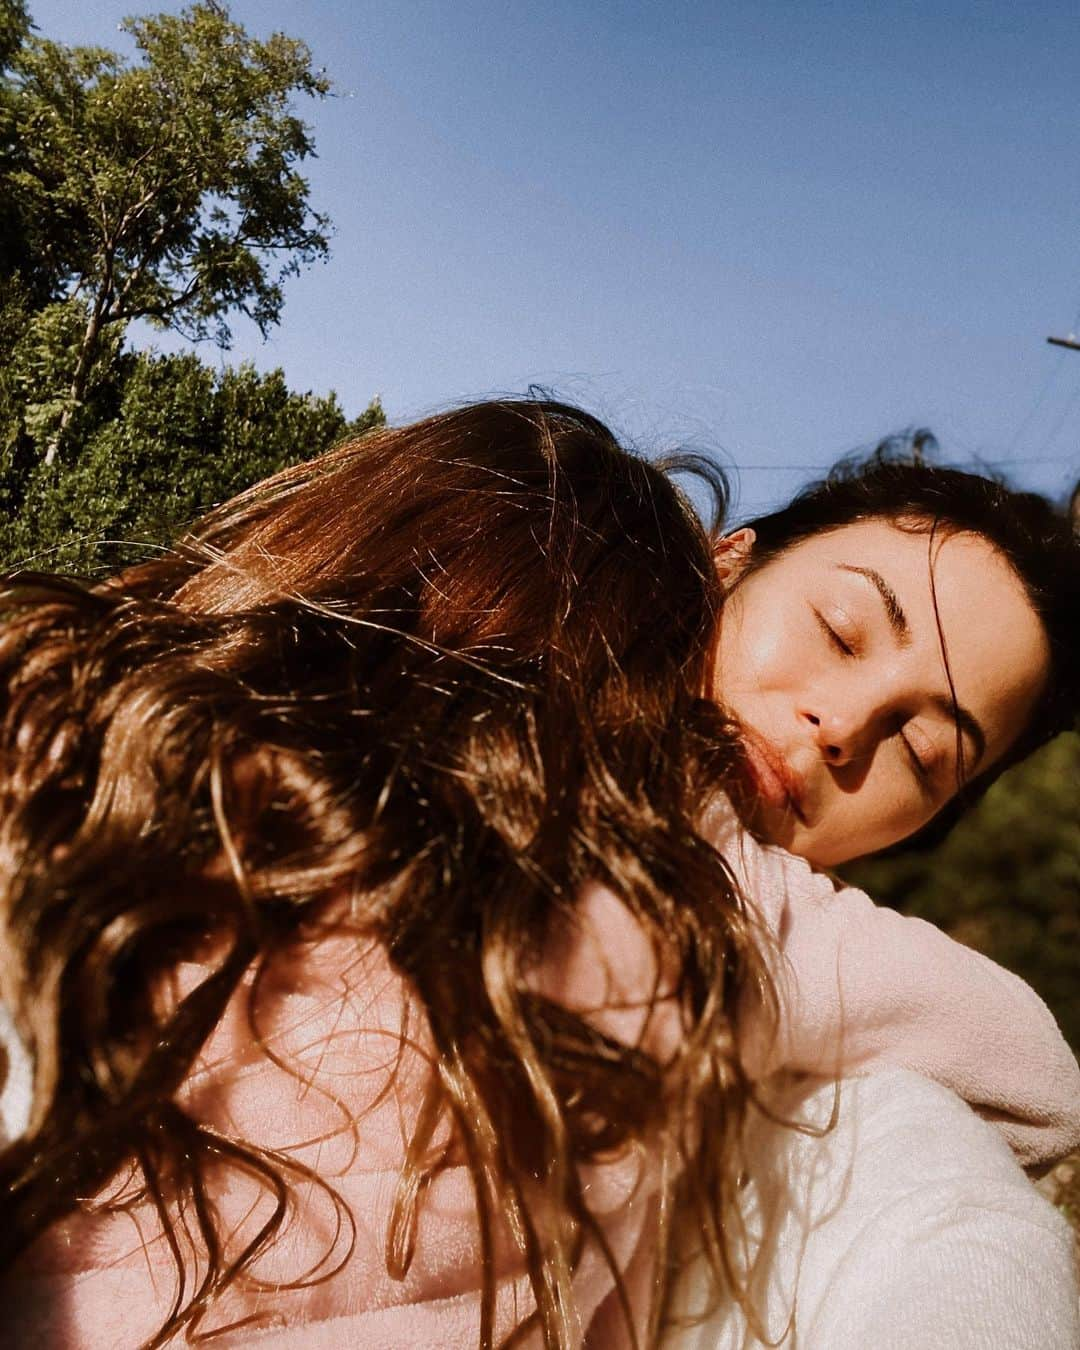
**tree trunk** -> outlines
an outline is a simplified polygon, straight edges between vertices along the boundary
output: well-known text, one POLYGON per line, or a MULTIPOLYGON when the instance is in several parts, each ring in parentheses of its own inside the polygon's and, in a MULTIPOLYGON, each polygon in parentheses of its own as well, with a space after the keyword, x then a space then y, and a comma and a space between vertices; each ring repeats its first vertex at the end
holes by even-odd
POLYGON ((53 465, 65 446, 70 425, 85 393, 91 369, 96 356, 103 324, 103 302, 98 296, 91 311, 81 344, 67 399, 55 434, 47 446, 44 461, 46 465, 53 465))

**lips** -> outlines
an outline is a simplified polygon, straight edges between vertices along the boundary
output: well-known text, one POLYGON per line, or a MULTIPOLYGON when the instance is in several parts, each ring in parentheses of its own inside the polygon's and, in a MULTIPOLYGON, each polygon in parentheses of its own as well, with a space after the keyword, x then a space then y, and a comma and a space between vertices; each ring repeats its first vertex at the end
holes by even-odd
POLYGON ((772 808, 792 812, 803 824, 807 823, 802 808, 803 784, 776 746, 745 727, 743 731, 744 761, 748 777, 759 800, 772 808))

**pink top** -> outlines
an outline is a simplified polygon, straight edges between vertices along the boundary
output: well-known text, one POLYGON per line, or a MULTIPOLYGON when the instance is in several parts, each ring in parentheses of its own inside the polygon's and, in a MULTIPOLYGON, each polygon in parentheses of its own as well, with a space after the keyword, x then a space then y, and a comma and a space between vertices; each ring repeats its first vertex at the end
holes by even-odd
POLYGON ((771 1046, 758 1043, 750 1016, 745 1020, 744 1059, 759 1078, 778 1069, 847 1077, 885 1066, 912 1069, 948 1087, 999 1128, 1023 1167, 1042 1166, 1080 1148, 1080 1069, 1046 1005, 1029 985, 985 956, 952 940, 930 923, 876 905, 863 891, 836 883, 793 855, 756 843, 735 822, 725 800, 706 812, 702 830, 729 861, 741 888, 780 943, 780 958, 774 970, 785 1009, 778 1038, 771 1046))
MULTIPOLYGON (((204 1332, 253 1316, 257 1321, 216 1339, 216 1344, 280 1348, 436 1346, 471 1350, 478 1343, 480 1266, 471 1184, 465 1166, 450 1166, 433 1182, 421 1209, 414 1261, 400 1282, 386 1272, 386 1234, 405 1148, 431 1056, 427 1029, 381 949, 338 938, 323 942, 301 968, 265 990, 264 1036, 277 1054, 296 1067, 294 1076, 268 1060, 253 1044, 237 998, 206 1048, 187 1090, 191 1109, 220 1130, 283 1150, 332 1183, 357 1221, 356 1248, 342 1271, 322 1285, 293 1290, 230 1289, 201 1326, 204 1332)), ((1080 1071, 1046 1007, 1025 983, 926 924, 877 907, 861 892, 835 886, 798 859, 757 844, 736 826, 724 803, 706 813, 705 826, 783 950, 776 972, 786 1006, 776 1044, 764 1044, 752 1007, 746 1008, 743 1059, 758 1076, 781 1068, 818 1073, 861 1073, 885 1064, 914 1069, 959 1093, 997 1125, 1024 1164, 1047 1162, 1080 1145, 1080 1071)), ((40 1246, 17 1276, 18 1297, 7 1298, 0 1343, 92 1350, 138 1345, 166 1318, 174 1291, 171 1259, 147 1210, 137 1208, 104 1221, 75 1217, 40 1246)), ((574 931, 556 938, 536 982, 619 1037, 662 1055, 677 1031, 671 1012, 646 1017, 641 1001, 655 985, 651 949, 622 904, 604 887, 590 884, 583 892, 574 931)), ((586 1192, 621 1269, 646 1249, 655 1179, 645 1161, 632 1157, 591 1169, 586 1192)), ((255 1273, 268 1285, 293 1280, 330 1254, 344 1255, 344 1241, 334 1242, 335 1212, 314 1184, 300 1184, 300 1213, 255 1273)), ((498 1343, 532 1308, 528 1282, 509 1233, 497 1235, 498 1343)), ((590 1245, 575 1279, 582 1341, 614 1285, 609 1270, 590 1245)), ((241 1232, 252 1232, 256 1187, 240 1182, 217 1201, 241 1232)))

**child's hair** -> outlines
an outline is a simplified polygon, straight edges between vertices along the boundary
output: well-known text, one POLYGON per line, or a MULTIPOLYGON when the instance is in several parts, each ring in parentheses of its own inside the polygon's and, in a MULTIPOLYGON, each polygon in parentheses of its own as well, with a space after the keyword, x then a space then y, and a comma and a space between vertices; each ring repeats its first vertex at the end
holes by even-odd
MULTIPOLYGON (((1070 512, 1038 494, 1014 490, 993 476, 966 472, 932 462, 937 445, 929 432, 921 431, 885 439, 870 454, 840 461, 825 479, 808 485, 780 510, 746 522, 756 536, 742 579, 806 538, 868 519, 887 519, 903 529, 927 534, 928 540, 962 532, 978 533, 1010 563, 1045 631, 1051 656, 1050 677, 1032 718, 1006 754, 972 782, 962 782, 960 792, 918 836, 897 846, 936 843, 999 775, 1056 734, 1075 725, 1080 699, 1080 542, 1070 512)), ((962 774, 962 743, 958 743, 958 768, 962 774)), ((943 654, 948 659, 946 635, 942 634, 943 654)))
MULTIPOLYGON (((258 1177, 279 1201, 306 1172, 247 1140, 222 1140, 179 1104, 178 1091, 244 974, 331 930, 378 938, 424 1009, 440 1059, 433 1109, 420 1112, 401 1195, 423 1197, 422 1162, 440 1114, 451 1119, 473 1175, 480 1234, 490 1234, 495 1204, 508 1207, 522 1243, 546 1347, 571 1340, 572 1274, 586 1241, 604 1246, 584 1197, 579 1167, 643 1141, 664 1160, 651 1338, 656 1338, 668 1280, 673 1219, 699 1233, 718 1280, 738 1285, 731 1264, 741 1122, 750 1092, 733 1047, 732 1012, 747 982, 768 989, 758 934, 720 857, 694 828, 703 797, 723 779, 735 750, 722 714, 699 696, 721 601, 706 532, 663 470, 623 451, 599 421, 555 402, 503 400, 447 412, 401 429, 377 431, 263 482, 206 517, 173 552, 96 586, 23 573, 8 582, 0 631, 0 990, 36 1062, 30 1129, 0 1157, 6 1210, 0 1248, 5 1266, 55 1222, 132 1167, 170 1240, 181 1293, 155 1344, 197 1324, 211 1301, 276 1239, 284 1203, 243 1253, 232 1251, 211 1199, 234 1169, 258 1177), (683 1035, 668 1064, 612 1039, 533 991, 528 977, 547 932, 591 878, 610 886, 640 923, 672 985, 683 1035), (219 952, 214 972, 171 1009, 157 996, 163 976, 193 950, 219 952)), ((495 1278, 489 1244, 484 1258, 481 1343, 491 1342, 495 1278)))

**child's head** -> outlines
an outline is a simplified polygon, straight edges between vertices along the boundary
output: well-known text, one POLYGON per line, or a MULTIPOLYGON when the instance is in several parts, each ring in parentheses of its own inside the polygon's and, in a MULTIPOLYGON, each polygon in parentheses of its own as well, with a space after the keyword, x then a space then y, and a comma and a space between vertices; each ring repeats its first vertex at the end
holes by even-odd
MULTIPOLYGON (((478 1208, 512 1206, 549 1345, 569 1341, 570 1275, 588 1218, 579 1165, 640 1140, 663 1141, 674 1160, 671 1179, 701 1174, 695 1200, 718 1234, 735 1184, 717 1189, 746 1094, 729 1021, 742 982, 760 971, 756 938, 721 860, 693 832, 704 781, 717 777, 729 748, 722 722, 700 696, 721 594, 705 530, 659 468, 624 452, 599 422, 559 404, 503 401, 469 407, 370 435, 259 485, 197 524, 175 552, 89 590, 55 578, 15 579, 6 596, 0 639, 0 988, 37 1060, 30 1134, 0 1160, 9 1202, 0 1253, 10 1256, 126 1164, 141 1166, 165 1228, 199 1217, 204 1247, 170 1328, 191 1324, 205 1298, 233 1278, 232 1252, 199 1188, 229 1184, 219 1148, 176 1103, 177 1090, 242 977, 332 932, 381 942, 424 1013, 440 1057, 429 1109, 418 1116, 394 1250, 407 1252, 435 1124, 454 1117, 476 1180, 478 1208), (539 995, 528 978, 552 922, 568 917, 586 880, 602 881, 624 901, 654 947, 684 1037, 666 1073, 638 1047, 604 1040, 582 1019, 539 995), (198 955, 219 965, 178 1007, 159 994, 175 963, 198 955)), ((285 1162, 239 1140, 229 1157, 253 1176, 289 1180, 285 1162)))
POLYGON ((916 833, 942 812, 954 815, 1005 767, 1072 721, 1077 698, 1080 547, 1065 515, 1036 495, 1013 492, 992 479, 927 464, 891 444, 863 464, 841 466, 830 478, 718 545, 718 559, 729 588, 714 677, 717 694, 745 728, 748 751, 746 810, 764 835, 826 867, 878 850, 916 833))

